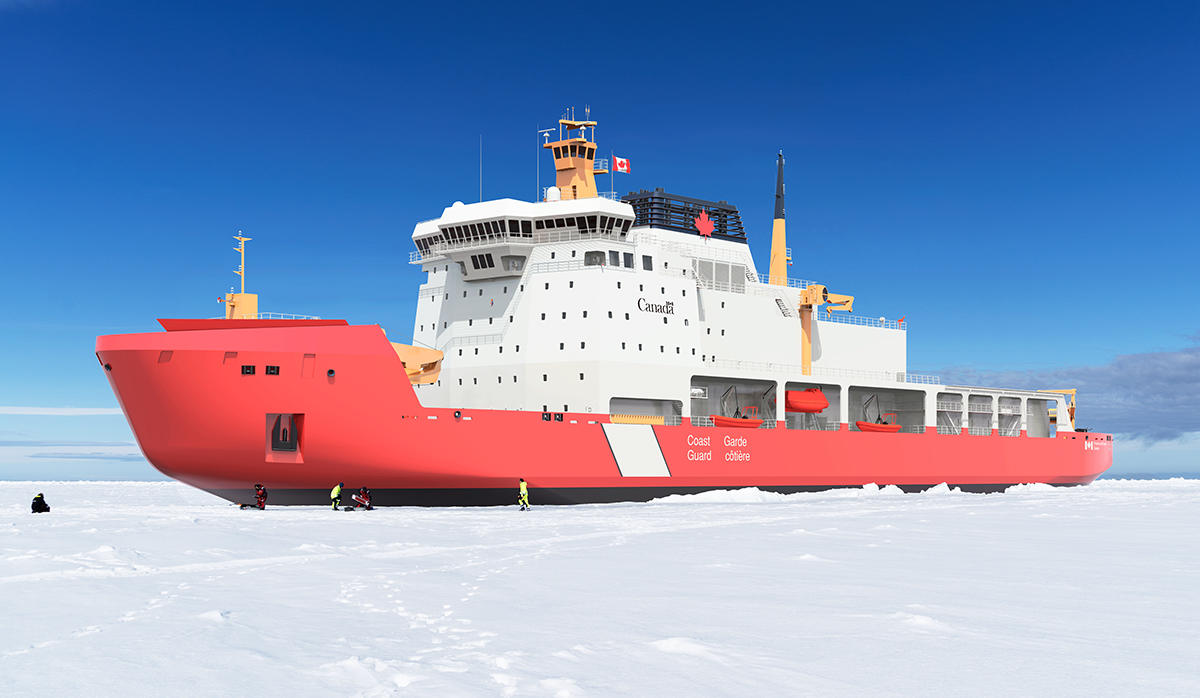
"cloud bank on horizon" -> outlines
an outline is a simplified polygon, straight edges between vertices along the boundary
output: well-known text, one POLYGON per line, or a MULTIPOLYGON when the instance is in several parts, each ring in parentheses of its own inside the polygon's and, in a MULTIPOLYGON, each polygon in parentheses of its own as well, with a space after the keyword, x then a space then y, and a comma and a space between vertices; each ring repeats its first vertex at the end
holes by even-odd
POLYGON ((1178 350, 1119 355, 1109 364, 1044 370, 1010 371, 982 371, 959 367, 944 369, 940 374, 944 383, 967 385, 1002 385, 1028 389, 1077 388, 1077 422, 1082 426, 1151 442, 1177 439, 1200 430, 1200 334, 1188 337, 1198 345, 1178 350))

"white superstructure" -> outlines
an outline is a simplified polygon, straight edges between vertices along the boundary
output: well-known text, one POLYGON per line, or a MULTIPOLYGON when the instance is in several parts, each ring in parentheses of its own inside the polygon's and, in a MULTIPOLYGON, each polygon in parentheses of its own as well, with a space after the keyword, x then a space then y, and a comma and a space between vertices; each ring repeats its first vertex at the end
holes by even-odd
POLYGON ((688 416, 696 424, 713 415, 754 407, 767 422, 784 421, 783 391, 820 386, 831 401, 829 409, 809 425, 787 423, 794 428, 829 428, 863 419, 862 402, 868 394, 879 395, 884 412, 895 413, 906 431, 923 431, 926 426, 1014 429, 1030 409, 1040 415, 1061 398, 1043 393, 940 387, 936 378, 906 374, 906 327, 899 323, 819 312, 814 326, 811 375, 804 375, 799 359, 801 336, 796 299, 805 281, 771 286, 757 271, 747 243, 646 226, 634 227, 634 211, 629 204, 600 198, 532 203, 509 199, 448 207, 440 218, 418 224, 412 236, 418 248, 411 259, 428 274, 420 288, 413 338, 419 343, 445 352, 439 381, 418 387, 417 396, 425 406, 663 416, 667 421, 688 416), (988 409, 971 418, 969 394, 988 397, 988 409))

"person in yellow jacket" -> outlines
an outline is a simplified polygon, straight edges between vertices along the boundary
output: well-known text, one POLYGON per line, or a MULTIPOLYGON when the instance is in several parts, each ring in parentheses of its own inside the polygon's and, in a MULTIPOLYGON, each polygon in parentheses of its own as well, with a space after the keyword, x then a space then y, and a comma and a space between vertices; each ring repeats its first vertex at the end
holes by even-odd
POLYGON ((341 501, 341 491, 345 483, 340 483, 331 490, 332 509, 336 510, 340 507, 341 501))
POLYGON ((528 497, 528 491, 527 484, 523 478, 520 477, 518 502, 520 506, 520 510, 528 510, 530 507, 528 497))

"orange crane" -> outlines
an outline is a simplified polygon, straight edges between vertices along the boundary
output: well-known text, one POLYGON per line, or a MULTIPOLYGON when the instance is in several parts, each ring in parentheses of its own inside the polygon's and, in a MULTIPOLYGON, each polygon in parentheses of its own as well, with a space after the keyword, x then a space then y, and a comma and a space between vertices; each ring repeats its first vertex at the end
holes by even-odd
POLYGON ((854 296, 830 293, 825 286, 813 283, 800 291, 798 306, 802 327, 802 375, 811 375, 812 347, 812 313, 814 309, 826 304, 825 310, 830 315, 834 309, 852 312, 854 296))
MULTIPOLYGON (((1071 430, 1075 431, 1075 421, 1076 403, 1075 398, 1077 389, 1060 389, 1058 390, 1038 390, 1038 392, 1055 393, 1066 395, 1070 397, 1069 401, 1067 405, 1068 423, 1071 430)), ((1050 414, 1051 424, 1057 424, 1057 410, 1051 407, 1050 414)))

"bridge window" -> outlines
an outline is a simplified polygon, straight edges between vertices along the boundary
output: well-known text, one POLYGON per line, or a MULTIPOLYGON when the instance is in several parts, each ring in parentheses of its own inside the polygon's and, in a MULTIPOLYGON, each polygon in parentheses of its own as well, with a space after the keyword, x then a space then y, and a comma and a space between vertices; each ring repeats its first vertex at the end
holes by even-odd
POLYGON ((620 252, 611 250, 608 253, 608 265, 616 267, 620 266, 620 252))
POLYGON ((561 158, 561 154, 560 147, 555 146, 553 150, 555 159, 559 159, 561 158))
POLYGON ((605 263, 605 256, 603 251, 585 251, 584 258, 584 262, 585 266, 603 266, 605 263))
POLYGON ((643 255, 642 259, 643 265, 643 269, 646 271, 653 271, 653 266, 652 257, 647 255, 643 255))

